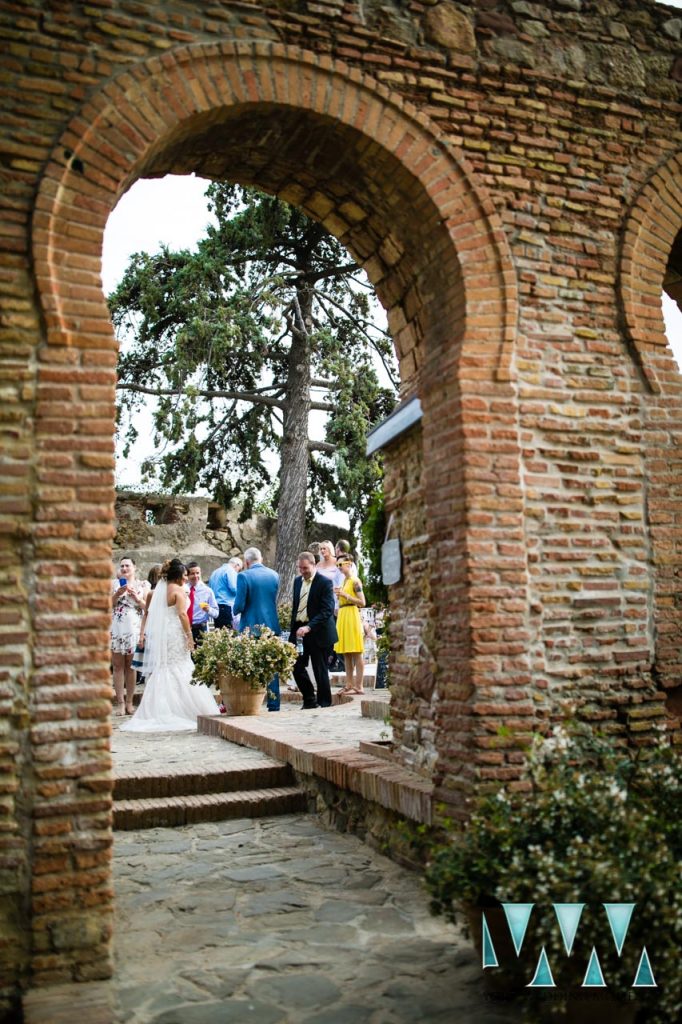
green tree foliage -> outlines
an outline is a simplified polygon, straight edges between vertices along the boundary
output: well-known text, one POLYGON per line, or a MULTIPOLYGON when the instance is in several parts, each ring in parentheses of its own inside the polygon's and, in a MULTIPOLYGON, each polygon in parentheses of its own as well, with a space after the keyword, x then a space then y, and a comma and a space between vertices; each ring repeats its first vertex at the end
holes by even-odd
POLYGON ((368 604, 380 603, 385 605, 388 601, 388 589, 382 580, 381 555, 381 549, 386 535, 386 517, 385 513, 383 491, 378 489, 370 500, 366 516, 363 521, 361 528, 362 549, 365 554, 365 593, 368 604))
POLYGON ((320 225, 278 199, 234 185, 212 183, 206 193, 216 220, 193 252, 168 250, 133 255, 120 285, 109 298, 112 319, 122 345, 118 368, 119 428, 125 456, 138 436, 138 409, 152 397, 155 453, 143 463, 143 477, 175 492, 205 490, 227 507, 240 502, 246 518, 263 492, 271 489, 279 516, 277 566, 287 585, 293 571, 290 563, 303 541, 306 521, 321 513, 326 501, 348 513, 353 531, 362 520, 380 480, 380 460, 364 456, 366 429, 386 416, 395 403, 395 364, 390 338, 373 325, 372 295, 361 272, 338 242, 320 225), (326 413, 324 440, 309 437, 310 413, 326 413), (376 368, 380 359, 393 386, 381 385, 376 368), (279 455, 279 469, 273 481, 271 453, 279 455))

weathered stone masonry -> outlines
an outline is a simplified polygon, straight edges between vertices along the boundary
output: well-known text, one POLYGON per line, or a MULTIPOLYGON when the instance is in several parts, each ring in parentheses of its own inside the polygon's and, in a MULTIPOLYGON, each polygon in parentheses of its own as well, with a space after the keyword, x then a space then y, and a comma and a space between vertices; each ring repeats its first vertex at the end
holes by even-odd
POLYGON ((582 714, 643 742, 656 726, 680 727, 681 380, 666 344, 660 306, 662 283, 679 281, 679 234, 682 227, 681 15, 649 0, 516 0, 216 2, 205 4, 127 0, 0 2, 3 41, 0 278, 2 607, 0 611, 3 790, 0 874, 2 992, 8 1006, 21 986, 108 974, 111 909, 111 786, 109 744, 108 592, 113 521, 113 433, 116 348, 99 280, 103 228, 120 195, 139 176, 191 172, 253 184, 281 195, 323 222, 365 266, 389 315, 405 394, 420 394, 422 424, 389 451, 386 492, 404 541, 406 574, 393 595, 396 731, 404 762, 436 780, 439 798, 459 812, 470 788, 519 776, 519 742, 570 703, 582 714))

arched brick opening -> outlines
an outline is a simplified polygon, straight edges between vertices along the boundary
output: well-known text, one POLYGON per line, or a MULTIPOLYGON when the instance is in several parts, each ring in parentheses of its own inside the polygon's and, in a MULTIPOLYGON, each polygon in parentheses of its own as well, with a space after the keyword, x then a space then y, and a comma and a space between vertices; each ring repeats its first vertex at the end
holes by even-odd
POLYGON ((661 295, 676 241, 682 227, 682 153, 673 156, 657 170, 638 194, 632 206, 623 236, 620 266, 621 297, 627 330, 652 391, 658 393, 674 380, 668 375, 675 364, 671 360, 661 308, 661 295))
MULTIPOLYGON (((56 527, 35 538, 35 584, 52 604, 35 620, 35 675, 45 702, 57 685, 78 700, 78 687, 86 683, 100 696, 100 723, 108 713, 108 590, 113 513, 113 437, 116 346, 99 279, 102 235, 107 218, 120 195, 139 176, 187 171, 259 185, 296 204, 323 223, 364 266, 388 314, 405 393, 418 392, 423 406, 420 459, 428 558, 418 609, 403 607, 397 587, 398 628, 413 614, 426 621, 417 650, 397 667, 397 737, 411 705, 420 702, 435 738, 431 771, 441 797, 455 805, 485 771, 487 742, 503 716, 524 704, 523 684, 530 678, 521 654, 515 663, 513 702, 503 707, 507 669, 483 622, 514 573, 514 601, 505 618, 506 637, 524 634, 525 560, 505 550, 511 538, 523 538, 516 414, 511 376, 516 309, 515 278, 502 229, 489 200, 428 120, 383 87, 338 62, 276 45, 193 46, 149 61, 115 78, 85 104, 55 149, 41 183, 32 227, 35 270, 45 321, 45 339, 38 354, 36 418, 37 515, 56 527), (87 601, 78 587, 87 578, 87 601)), ((103 792, 84 831, 107 836, 106 732, 99 722, 91 738, 75 732, 69 756, 84 766, 81 784, 103 792)), ((49 937, 53 921, 72 910, 36 900, 33 908, 36 951, 55 956, 49 937)), ((106 872, 89 882, 90 898, 106 906, 111 897, 106 872)), ((35 796, 35 811, 46 824, 60 812, 52 799, 35 796)), ((81 866, 75 857, 62 881, 65 892, 79 887, 81 866)), ((106 955, 107 934, 88 944, 93 963, 106 955)), ((395 453, 388 472, 402 472, 395 453)), ((48 857, 35 850, 36 871, 48 857)))
POLYGON ((676 302, 678 308, 682 313, 682 227, 678 232, 673 243, 668 259, 663 285, 664 292, 676 302))
POLYGON ((682 435, 682 379, 668 342, 661 304, 662 291, 666 290, 680 305, 680 298, 675 285, 682 227, 682 153, 677 153, 656 169, 633 201, 623 234, 620 267, 620 293, 627 334, 637 354, 651 393, 646 404, 645 436, 646 440, 647 505, 649 510, 654 578, 654 676, 667 695, 666 707, 678 728, 681 716, 680 675, 682 668, 682 646, 678 620, 682 574, 682 520, 676 506, 679 502, 679 482, 682 477, 682 457, 679 440, 682 435), (677 446, 670 446, 670 437, 679 439, 677 446))

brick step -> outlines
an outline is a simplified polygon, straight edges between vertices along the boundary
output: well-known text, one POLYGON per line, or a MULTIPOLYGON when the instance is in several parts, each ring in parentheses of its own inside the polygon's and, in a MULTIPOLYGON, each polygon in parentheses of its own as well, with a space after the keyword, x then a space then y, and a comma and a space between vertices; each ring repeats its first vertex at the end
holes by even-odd
POLYGON ((165 771, 161 774, 151 775, 147 773, 131 771, 117 774, 114 784, 114 800, 159 799, 215 793, 226 793, 258 789, 290 786, 293 782, 293 774, 290 765, 276 761, 272 761, 266 764, 244 765, 227 769, 214 769, 203 771, 165 771))
POLYGON ((195 823, 240 818, 248 818, 305 812, 307 808, 307 799, 304 791, 294 786, 224 793, 209 793, 161 798, 131 799, 114 801, 114 830, 125 830, 161 827, 176 827, 195 823))
POLYGON ((391 694, 390 690, 380 690, 376 691, 372 691, 371 696, 361 698, 361 717, 381 721, 385 721, 390 714, 390 702, 391 694))
MULTIPOLYGON (((363 688, 368 689, 374 689, 376 685, 376 665, 365 665, 363 683, 363 688)), ((345 672, 330 672, 330 681, 332 686, 345 686, 345 672)))

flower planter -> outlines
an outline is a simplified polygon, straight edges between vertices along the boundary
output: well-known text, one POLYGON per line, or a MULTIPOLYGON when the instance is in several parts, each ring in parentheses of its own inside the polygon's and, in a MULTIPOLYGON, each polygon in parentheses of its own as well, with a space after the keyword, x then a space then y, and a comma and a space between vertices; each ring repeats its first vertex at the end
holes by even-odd
POLYGON ((260 687, 254 690, 247 681, 237 676, 226 673, 221 673, 218 680, 222 700, 228 716, 258 715, 264 701, 265 691, 260 687))

